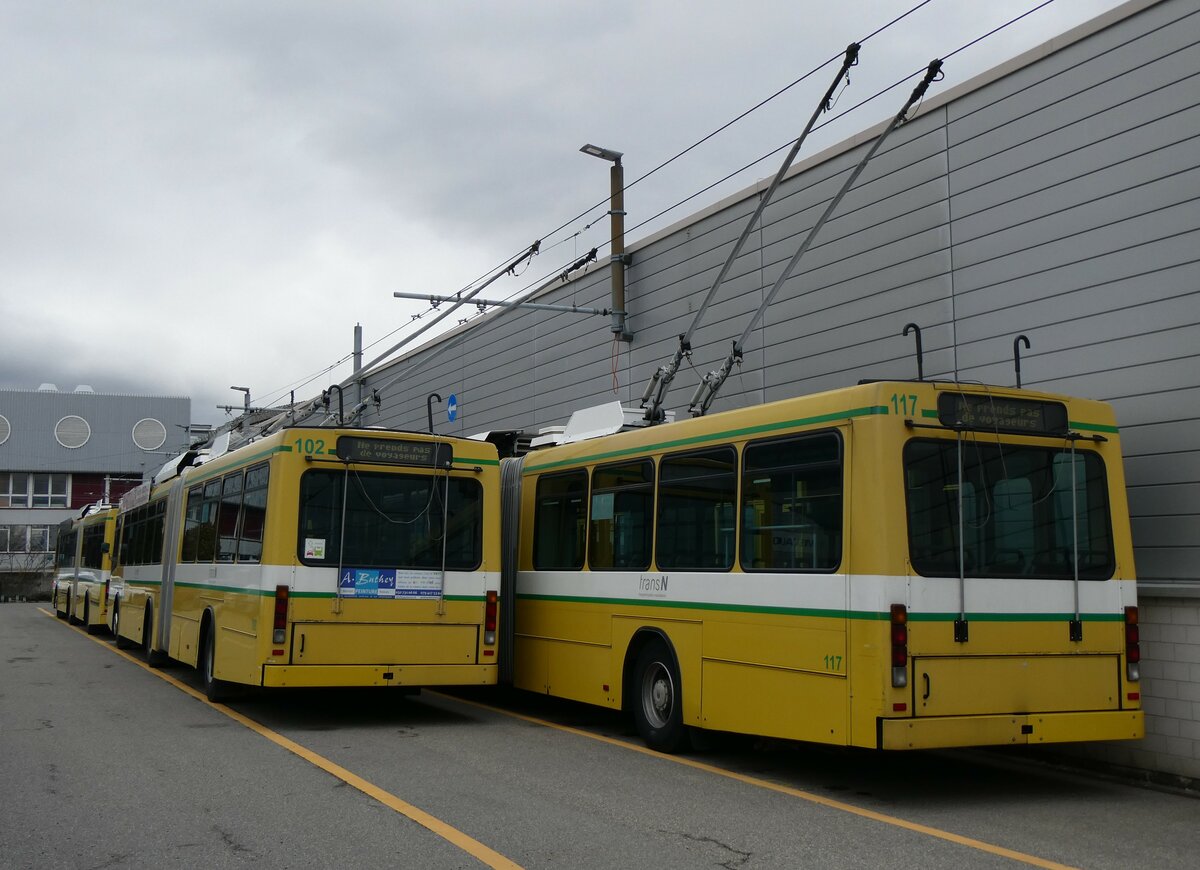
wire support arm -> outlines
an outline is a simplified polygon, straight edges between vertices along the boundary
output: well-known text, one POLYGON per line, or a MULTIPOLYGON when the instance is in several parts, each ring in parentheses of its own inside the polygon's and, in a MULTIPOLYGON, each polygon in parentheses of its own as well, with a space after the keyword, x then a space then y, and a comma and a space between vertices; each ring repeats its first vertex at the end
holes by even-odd
POLYGON ((835 92, 843 80, 848 80, 849 69, 858 63, 860 43, 851 43, 846 49, 841 66, 799 137, 794 143, 731 250, 688 328, 680 337, 680 346, 671 361, 657 368, 642 396, 641 407, 645 409, 644 418, 650 423, 661 422, 665 417, 662 407, 669 387, 684 360, 691 356, 691 342, 695 332, 703 320, 717 293, 787 172, 794 161, 819 117, 830 110, 835 92))
MULTIPOLYGON (((488 307, 522 308, 552 312, 607 316, 614 313, 625 313, 611 311, 611 309, 572 305, 562 305, 530 302, 522 300, 487 299, 477 297, 469 301, 482 310, 488 307)), ((393 297, 417 300, 428 300, 433 307, 443 302, 455 302, 462 301, 460 296, 445 296, 397 291, 393 293, 393 297)))
POLYGON ((790 278, 799 262, 809 249, 818 234, 874 156, 892 132, 908 119, 908 113, 924 96, 930 84, 941 77, 942 60, 936 58, 928 66, 924 76, 900 110, 877 138, 843 183, 836 195, 830 200, 820 217, 810 230, 804 241, 786 265, 748 323, 739 339, 734 342, 734 348, 722 369, 704 379, 710 382, 701 403, 693 402, 689 410, 695 417, 704 414, 732 368, 734 357, 740 359, 742 351, 784 283, 790 278))
POLYGON ((859 43, 851 43, 846 50, 842 65, 799 137, 795 142, 778 170, 735 244, 728 255, 691 324, 683 336, 684 342, 689 344, 732 266, 760 219, 767 206, 820 116, 831 109, 834 93, 843 80, 847 79, 850 68, 858 64, 859 43))
MULTIPOLYGON (((379 363, 435 326, 453 313, 463 304, 470 301, 485 289, 503 276, 514 274, 516 269, 526 260, 530 260, 539 253, 541 241, 537 240, 519 256, 495 273, 486 281, 466 294, 459 294, 451 308, 436 317, 426 325, 412 333, 363 366, 360 371, 364 371, 379 363)), ((360 408, 351 412, 354 416, 360 408)))
POLYGON ((812 228, 802 244, 780 274, 736 343, 736 347, 743 348, 785 281, 790 278, 795 268, 825 224, 849 191, 854 185, 869 162, 894 130, 907 120, 907 114, 916 103, 924 97, 929 85, 940 74, 942 63, 939 59, 929 64, 925 75, 905 104, 879 136, 853 170, 812 228))

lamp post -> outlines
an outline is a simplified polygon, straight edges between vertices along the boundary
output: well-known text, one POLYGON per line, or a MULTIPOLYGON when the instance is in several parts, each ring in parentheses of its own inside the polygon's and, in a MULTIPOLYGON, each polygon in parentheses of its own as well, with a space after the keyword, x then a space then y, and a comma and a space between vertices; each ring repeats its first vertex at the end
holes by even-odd
POLYGON ((251 408, 250 399, 250 387, 232 386, 229 389, 244 393, 244 408, 246 413, 249 413, 251 408))
POLYGON ((587 143, 579 150, 583 153, 611 162, 610 177, 611 186, 609 215, 611 220, 611 286, 612 332, 622 341, 630 341, 632 337, 626 327, 625 287, 624 268, 627 262, 624 246, 624 219, 625 215, 623 197, 624 185, 623 178, 622 153, 587 143))

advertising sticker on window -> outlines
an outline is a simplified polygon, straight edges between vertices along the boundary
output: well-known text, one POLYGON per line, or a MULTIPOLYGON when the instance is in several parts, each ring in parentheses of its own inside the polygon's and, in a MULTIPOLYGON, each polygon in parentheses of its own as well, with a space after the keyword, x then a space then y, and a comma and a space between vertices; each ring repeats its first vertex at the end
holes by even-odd
POLYGON ((371 598, 437 598, 441 592, 441 574, 437 571, 378 569, 346 568, 342 572, 339 582, 339 592, 342 597, 371 598))

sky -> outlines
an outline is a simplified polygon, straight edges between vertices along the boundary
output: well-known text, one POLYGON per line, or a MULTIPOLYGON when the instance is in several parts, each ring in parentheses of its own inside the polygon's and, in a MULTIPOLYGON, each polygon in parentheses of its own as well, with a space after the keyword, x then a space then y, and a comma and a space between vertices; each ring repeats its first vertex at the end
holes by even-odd
MULTIPOLYGON (((244 402, 229 386, 248 386, 255 406, 308 397, 349 376, 354 326, 361 323, 368 361, 430 320, 412 320, 429 305, 392 298, 393 291, 450 294, 468 287, 542 238, 542 252, 517 276, 500 278, 484 296, 508 296, 533 288, 593 247, 607 243, 608 165, 578 151, 587 142, 625 153, 627 245, 775 172, 783 155, 760 159, 798 136, 837 69, 829 65, 643 181, 642 176, 919 4, 921 0, 671 0, 420 2, 348 0, 145 0, 0 0, 0 388, 89 385, 101 393, 189 396, 194 423, 220 424, 229 416, 217 406, 244 402), (752 167, 655 220, 647 220, 751 162, 752 167)), ((808 139, 800 160, 896 113, 916 79, 856 109, 858 103, 1037 6, 1043 0, 930 0, 866 42, 833 114, 853 108, 808 139)), ((1057 0, 950 58, 930 97, 1121 4, 1117 0, 1057 0)))

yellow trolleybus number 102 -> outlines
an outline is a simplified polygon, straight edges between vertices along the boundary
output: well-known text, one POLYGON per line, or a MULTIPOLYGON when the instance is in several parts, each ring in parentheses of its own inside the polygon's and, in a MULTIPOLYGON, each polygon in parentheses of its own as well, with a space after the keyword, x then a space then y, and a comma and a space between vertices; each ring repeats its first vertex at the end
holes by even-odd
POLYGON ((377 431, 290 428, 217 456, 183 455, 122 501, 115 574, 110 590, 111 623, 119 646, 141 645, 152 662, 169 657, 198 668, 209 697, 220 698, 233 686, 400 686, 493 684, 496 680, 499 571, 498 458, 490 443, 377 431))
POLYGON ((503 664, 517 687, 630 711, 649 746, 668 751, 684 746, 693 727, 836 744, 890 749, 1133 738, 1142 736, 1134 573, 1118 431, 1104 403, 1003 388, 880 382, 547 448, 505 462, 504 501, 516 558, 502 585, 513 649, 503 664))

